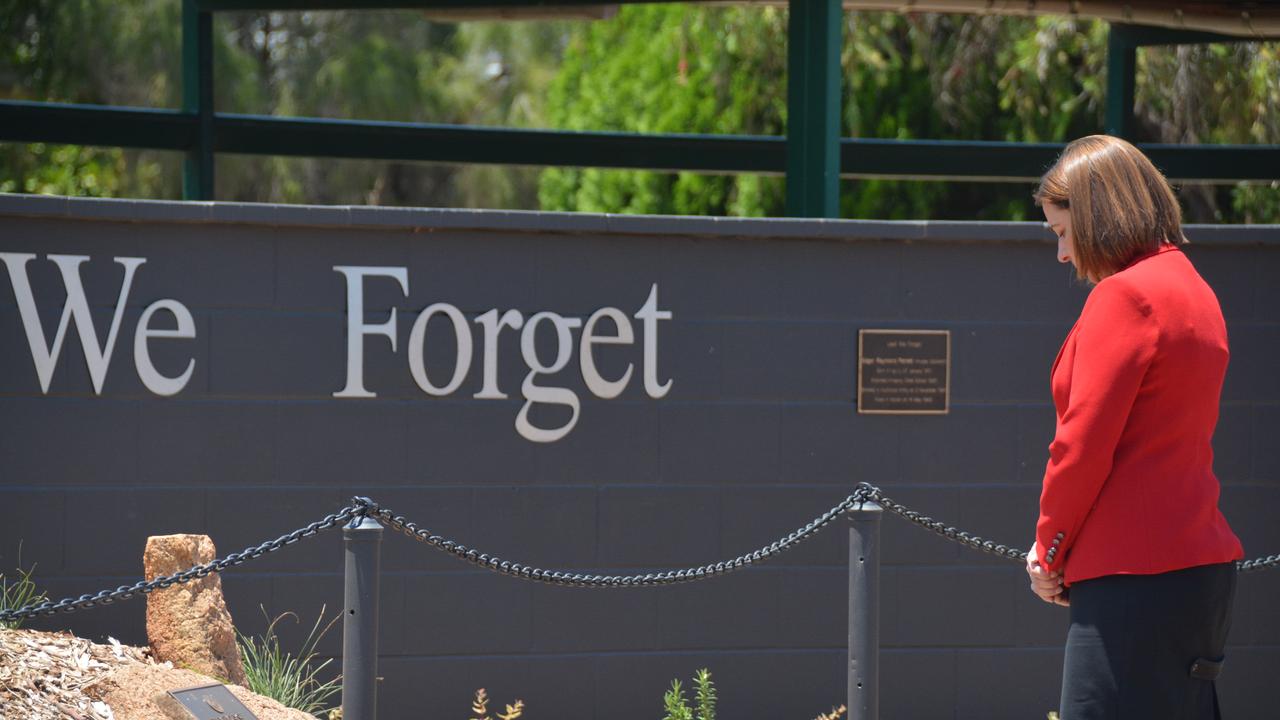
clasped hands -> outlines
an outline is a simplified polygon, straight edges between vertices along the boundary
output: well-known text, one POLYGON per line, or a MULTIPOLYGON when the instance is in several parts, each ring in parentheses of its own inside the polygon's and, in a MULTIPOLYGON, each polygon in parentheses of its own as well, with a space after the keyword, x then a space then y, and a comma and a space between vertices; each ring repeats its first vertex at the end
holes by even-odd
POLYGON ((1034 543, 1026 558, 1026 570, 1030 579, 1030 587, 1033 593, 1046 602, 1057 605, 1068 606, 1069 602, 1065 594, 1065 590, 1060 573, 1044 569, 1039 563, 1034 543))

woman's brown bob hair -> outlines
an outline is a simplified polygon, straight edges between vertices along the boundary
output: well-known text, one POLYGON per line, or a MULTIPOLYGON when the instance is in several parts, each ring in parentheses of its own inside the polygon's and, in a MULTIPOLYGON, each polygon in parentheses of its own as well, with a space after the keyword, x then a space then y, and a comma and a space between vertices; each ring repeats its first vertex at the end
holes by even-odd
POLYGON ((1078 277, 1095 282, 1124 268, 1137 257, 1157 251, 1162 242, 1181 244, 1187 242, 1181 231, 1181 210, 1167 180, 1142 152, 1125 140, 1107 135, 1092 135, 1070 142, 1053 166, 1042 178, 1034 197, 1037 207, 1049 202, 1070 212, 1075 261, 1078 277))

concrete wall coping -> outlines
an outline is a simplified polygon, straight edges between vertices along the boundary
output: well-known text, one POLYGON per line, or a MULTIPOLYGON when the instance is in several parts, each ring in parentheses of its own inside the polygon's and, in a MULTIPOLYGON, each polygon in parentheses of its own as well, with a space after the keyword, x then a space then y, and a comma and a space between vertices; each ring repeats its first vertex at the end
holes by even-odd
MULTIPOLYGON (((444 230, 574 234, 609 234, 786 239, 812 239, 838 241, 883 240, 937 242, 1054 242, 1054 235, 1040 222, 853 220, 638 215, 502 210, 357 206, 333 206, 90 198, 0 193, 0 215, 122 222, 156 222, 340 228, 370 228, 423 231, 444 230)), ((1215 225, 1193 224, 1185 226, 1186 234, 1194 243, 1214 245, 1280 245, 1280 225, 1215 225)))

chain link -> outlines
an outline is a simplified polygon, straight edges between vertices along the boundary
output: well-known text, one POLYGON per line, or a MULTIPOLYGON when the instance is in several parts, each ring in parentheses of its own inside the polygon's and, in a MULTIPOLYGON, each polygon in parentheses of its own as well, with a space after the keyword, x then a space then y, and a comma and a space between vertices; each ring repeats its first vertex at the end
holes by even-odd
POLYGON ((1240 572, 1249 572, 1264 569, 1274 569, 1280 566, 1280 555, 1271 555, 1244 561, 1237 561, 1237 567, 1240 572))
POLYGON ((365 513, 362 506, 353 505, 285 535, 202 565, 197 565, 183 571, 156 578, 150 582, 144 581, 74 598, 65 598, 56 602, 48 601, 0 612, 0 624, 25 619, 105 605, 131 598, 138 594, 149 594, 155 590, 189 582, 257 558, 337 525, 345 523, 365 513))
POLYGON ((1025 562, 1026 551, 993 542, 933 519, 918 512, 909 509, 884 495, 881 489, 867 483, 859 483, 858 488, 863 490, 866 498, 879 504, 885 509, 919 526, 957 543, 1013 561, 1025 562))
MULTIPOLYGON (((912 523, 957 543, 1019 563, 1024 562, 1025 551, 984 539, 914 511, 886 496, 879 487, 863 482, 844 500, 799 529, 755 551, 727 561, 682 569, 630 575, 599 575, 547 570, 499 558, 434 534, 366 497, 355 497, 352 504, 333 514, 278 538, 187 570, 154 579, 55 602, 47 601, 14 610, 0 611, 0 623, 4 623, 109 604, 220 572, 362 516, 372 517, 418 541, 493 572, 555 585, 600 588, 662 586, 726 575, 778 555, 818 532, 838 516, 871 501, 912 523)), ((1240 573, 1280 567, 1280 554, 1235 563, 1240 573)))
POLYGON ((855 493, 799 529, 764 547, 731 560, 690 568, 631 575, 600 575, 547 570, 499 558, 433 534, 367 498, 355 497, 354 502, 365 505, 367 516, 372 517, 418 541, 493 572, 555 585, 598 588, 637 587, 659 586, 690 582, 725 575, 778 555, 819 531, 838 516, 860 504, 866 491, 860 487, 855 493))
MULTIPOLYGON (((859 483, 858 488, 865 491, 865 497, 869 500, 879 503, 882 507, 919 526, 960 544, 1007 559, 1013 562, 1024 563, 1027 551, 993 542, 963 531, 913 511, 885 496, 880 488, 866 483, 859 483)), ((1280 555, 1272 555, 1235 563, 1239 572, 1248 572, 1264 569, 1274 569, 1280 566, 1280 555)))

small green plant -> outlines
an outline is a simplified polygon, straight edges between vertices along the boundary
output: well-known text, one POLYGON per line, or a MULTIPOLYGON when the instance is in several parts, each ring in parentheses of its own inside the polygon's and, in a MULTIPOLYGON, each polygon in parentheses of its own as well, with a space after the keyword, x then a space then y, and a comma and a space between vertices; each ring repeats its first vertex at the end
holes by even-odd
POLYGON ((673 679, 671 687, 663 696, 665 714, 662 720, 693 720, 693 712, 684 696, 684 692, 679 679, 673 679))
POLYGON ((665 715, 663 720, 715 720, 715 706, 717 698, 715 687, 708 669, 703 668, 696 671, 694 678, 696 707, 691 707, 686 700, 682 686, 678 679, 673 679, 671 687, 663 696, 665 715))
MULTIPOLYGON (((662 720, 715 720, 715 708, 718 697, 715 686, 711 678, 711 674, 706 667, 696 671, 694 677, 694 705, 690 706, 683 687, 678 679, 673 679, 669 690, 664 693, 663 700, 665 713, 662 720)), ((848 710, 843 704, 838 707, 833 707, 829 713, 821 713, 814 720, 839 720, 848 710)), ((1057 720, 1056 715, 1049 720, 1057 720)))
MULTIPOLYGON (((0 573, 0 611, 16 610, 32 604, 46 601, 47 597, 44 593, 37 590, 35 583, 31 579, 35 569, 34 563, 31 568, 24 571, 20 567, 16 569, 16 578, 0 573)), ((14 620, 0 623, 0 627, 8 629, 16 629, 22 626, 22 620, 14 620)), ((21 563, 21 550, 19 546, 19 566, 21 563)))
POLYGON ((326 701, 341 690, 340 677, 321 683, 316 676, 331 663, 332 657, 316 665, 316 646, 340 616, 336 616, 321 629, 325 611, 322 605, 319 617, 296 655, 283 650, 275 630, 276 624, 286 616, 298 617, 295 613, 286 612, 271 620, 263 637, 255 638, 237 632, 248 688, 255 693, 274 699, 282 704, 314 715, 326 705, 326 701))

